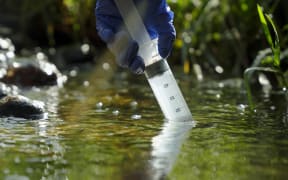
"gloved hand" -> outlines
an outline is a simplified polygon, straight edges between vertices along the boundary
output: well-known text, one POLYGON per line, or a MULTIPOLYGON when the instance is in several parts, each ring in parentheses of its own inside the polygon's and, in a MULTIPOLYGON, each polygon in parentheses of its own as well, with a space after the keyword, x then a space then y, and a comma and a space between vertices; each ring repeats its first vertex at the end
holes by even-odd
MULTIPOLYGON (((143 59, 137 55, 139 47, 136 41, 133 40, 125 29, 123 29, 123 20, 120 13, 116 6, 115 2, 112 0, 98 0, 96 4, 95 14, 96 16, 96 27, 99 35, 102 40, 107 43, 108 47, 112 52, 115 55, 117 63, 122 67, 128 68, 133 72, 137 74, 142 74, 145 69, 145 65, 143 59)), ((151 39, 158 38, 158 49, 159 53, 162 58, 167 58, 170 54, 172 47, 176 34, 175 29, 173 25, 173 18, 174 14, 167 5, 166 0, 133 0, 136 5, 140 3, 145 1, 147 4, 145 9, 145 13, 141 15, 146 28, 151 38, 151 39)))

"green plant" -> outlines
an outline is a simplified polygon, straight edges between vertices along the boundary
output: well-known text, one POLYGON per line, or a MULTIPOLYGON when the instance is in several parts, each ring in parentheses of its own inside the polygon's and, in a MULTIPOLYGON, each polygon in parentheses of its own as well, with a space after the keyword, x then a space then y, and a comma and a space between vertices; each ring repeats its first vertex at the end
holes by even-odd
POLYGON ((265 14, 262 7, 258 4, 257 5, 257 9, 261 24, 267 41, 271 49, 272 53, 272 58, 267 57, 262 59, 261 58, 259 62, 254 63, 252 67, 246 69, 244 73, 244 81, 247 92, 248 102, 250 106, 250 109, 254 109, 255 105, 254 104, 251 90, 250 83, 249 83, 252 76, 252 73, 257 71, 260 72, 273 73, 279 77, 282 80, 284 87, 288 87, 287 84, 284 74, 280 67, 280 42, 276 26, 272 18, 269 14, 265 14), (259 67, 260 64, 264 65, 264 67, 259 67))
POLYGON ((186 72, 190 70, 189 66, 193 64, 199 64, 202 68, 203 72, 207 77, 211 71, 214 77, 215 73, 223 72, 218 68, 223 66, 224 72, 221 76, 240 76, 243 74, 243 70, 249 66, 258 51, 259 45, 259 41, 263 41, 258 36, 260 27, 259 24, 255 23, 255 17, 257 17, 257 13, 255 10, 256 3, 260 1, 264 6, 277 6, 276 0, 241 0, 237 1, 231 0, 208 0, 198 1, 186 0, 182 1, 176 0, 168 0, 169 4, 175 13, 175 18, 174 22, 177 32, 177 37, 173 53, 175 60, 182 56, 182 62, 185 66, 186 72))

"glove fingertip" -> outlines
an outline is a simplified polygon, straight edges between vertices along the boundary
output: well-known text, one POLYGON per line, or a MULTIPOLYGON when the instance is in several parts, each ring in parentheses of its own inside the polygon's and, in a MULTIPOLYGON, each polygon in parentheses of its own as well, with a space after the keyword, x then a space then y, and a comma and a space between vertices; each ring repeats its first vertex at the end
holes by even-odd
POLYGON ((144 61, 140 56, 136 56, 132 62, 129 67, 131 71, 135 74, 143 74, 145 70, 145 65, 144 61))
POLYGON ((159 49, 159 53, 162 58, 167 58, 170 54, 170 49, 159 49))
POLYGON ((159 37, 158 45, 158 49, 159 53, 162 58, 167 58, 169 56, 172 49, 172 46, 175 38, 173 37, 175 36, 163 36, 163 35, 159 37))
POLYGON ((114 34, 111 30, 107 29, 103 29, 99 31, 99 35, 102 39, 104 41, 107 43, 108 43, 112 42, 114 38, 114 34))

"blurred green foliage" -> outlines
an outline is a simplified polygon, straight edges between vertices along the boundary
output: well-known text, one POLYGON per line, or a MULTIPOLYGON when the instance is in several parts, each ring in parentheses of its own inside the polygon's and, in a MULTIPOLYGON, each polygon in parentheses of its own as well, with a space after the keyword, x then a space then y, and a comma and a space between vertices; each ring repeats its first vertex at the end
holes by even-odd
MULTIPOLYGON (((180 58, 186 66, 186 71, 189 73, 193 64, 199 64, 205 73, 221 74, 224 69, 224 75, 241 76, 244 70, 251 65, 259 52, 269 46, 267 42, 258 17, 257 10, 257 3, 264 7, 268 13, 272 13, 275 15, 274 19, 278 29, 281 51, 287 47, 288 39, 288 11, 284 8, 288 6, 288 1, 282 0, 177 0, 166 0, 176 15, 174 21, 177 32, 177 37, 173 53, 170 58, 170 62, 181 63, 180 58)), ((30 34, 32 38, 45 42, 51 46, 67 43, 88 41, 103 46, 97 35, 95 28, 95 21, 94 10, 96 0, 42 0, 41 2, 37 0, 27 0, 23 1, 13 0, 1 0, 1 5, 0 20, 6 12, 17 21, 19 21, 21 32, 30 34)))
POLYGON ((63 0, 64 4, 67 8, 68 12, 70 13, 73 21, 73 29, 83 35, 92 28, 94 30, 95 30, 95 26, 94 9, 96 0, 63 0))
MULTIPOLYGON (((175 48, 175 56, 179 56, 181 52, 183 64, 188 63, 188 65, 195 64, 199 64, 205 69, 216 71, 218 66, 222 66, 227 73, 237 76, 241 75, 244 69, 248 67, 253 61, 259 51, 267 47, 267 43, 261 27, 257 12, 257 3, 259 3, 270 12, 276 11, 278 7, 288 3, 280 0, 225 0, 168 0, 169 4, 175 13, 175 25, 178 33, 175 48)), ((283 35, 285 30, 287 33, 287 24, 285 29, 281 26, 280 37, 287 39, 287 35, 283 35)), ((283 42, 287 44, 287 40, 283 42)))
POLYGON ((23 46, 30 46, 31 42, 26 41, 32 39, 32 46, 55 46, 77 42, 81 42, 90 40, 93 41, 100 41, 96 36, 95 29, 95 21, 94 12, 95 0, 44 0, 40 1, 36 0, 27 0, 23 1, 13 0, 0 0, 1 5, 0 8, 0 35, 1 33, 1 26, 6 26, 13 30, 8 34, 13 40, 15 39, 23 42, 23 46))

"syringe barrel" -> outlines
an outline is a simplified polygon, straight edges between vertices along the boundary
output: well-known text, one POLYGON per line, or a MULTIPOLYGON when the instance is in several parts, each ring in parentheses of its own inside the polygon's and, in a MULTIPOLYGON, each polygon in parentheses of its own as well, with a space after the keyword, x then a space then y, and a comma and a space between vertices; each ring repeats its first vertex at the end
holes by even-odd
POLYGON ((184 121, 188 121, 192 120, 192 115, 180 90, 172 72, 166 60, 162 59, 146 67, 145 74, 159 105, 166 119, 171 120, 184 121))

